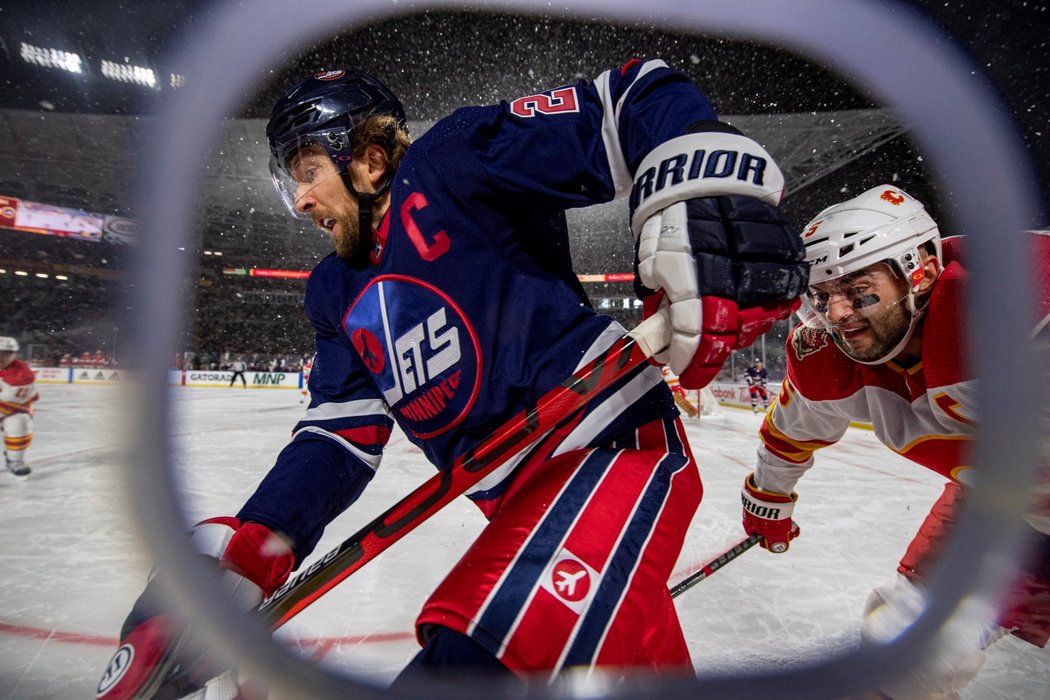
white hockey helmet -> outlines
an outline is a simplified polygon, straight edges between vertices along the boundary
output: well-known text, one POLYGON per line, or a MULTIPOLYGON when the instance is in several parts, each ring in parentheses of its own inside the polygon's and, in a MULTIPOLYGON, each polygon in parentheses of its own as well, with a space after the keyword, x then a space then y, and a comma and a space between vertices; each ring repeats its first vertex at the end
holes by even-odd
POLYGON ((14 337, 0 336, 0 352, 18 352, 19 348, 17 340, 14 337))
POLYGON ((807 261, 810 265, 810 285, 852 272, 881 261, 890 261, 907 277, 921 267, 921 246, 930 241, 940 259, 940 243, 938 227, 921 203, 894 186, 882 184, 848 201, 826 208, 804 228, 803 237, 807 261))
MULTIPOLYGON (((895 357, 909 340, 922 313, 922 307, 916 297, 916 291, 924 279, 923 250, 927 244, 932 245, 934 256, 941 258, 940 236, 938 227, 920 202, 896 187, 886 184, 871 189, 854 198, 827 208, 805 226, 802 234, 806 252, 806 260, 810 265, 809 288, 811 293, 804 294, 799 316, 807 326, 826 327, 824 316, 814 307, 812 291, 814 286, 829 282, 879 263, 886 263, 894 274, 909 282, 907 292, 902 299, 911 315, 910 325, 904 335, 892 350, 875 360, 852 359, 865 364, 879 364, 895 357)), ((849 354, 842 343, 837 343, 849 354)))

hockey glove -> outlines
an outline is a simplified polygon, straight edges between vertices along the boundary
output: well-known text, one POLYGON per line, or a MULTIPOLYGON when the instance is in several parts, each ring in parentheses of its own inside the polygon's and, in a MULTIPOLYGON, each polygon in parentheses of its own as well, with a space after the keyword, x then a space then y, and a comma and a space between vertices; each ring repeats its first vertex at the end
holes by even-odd
MULTIPOLYGON (((145 590, 136 601, 121 630, 119 648, 111 659, 97 688, 97 698, 105 700, 122 700, 130 698, 180 698, 212 684, 216 676, 227 677, 224 669, 210 667, 199 650, 190 651, 191 631, 179 624, 174 616, 168 614, 155 579, 151 579, 145 590)), ((294 557, 287 544, 268 528, 257 523, 243 523, 236 518, 224 517, 204 521, 195 526, 191 538, 194 547, 203 554, 217 560, 218 566, 226 572, 222 581, 245 611, 252 609, 282 584, 294 566, 294 557)))
POLYGON ((788 550, 790 540, 798 536, 800 529, 791 518, 797 494, 793 492, 788 495, 762 490, 755 485, 754 474, 750 474, 745 480, 741 495, 743 510, 743 527, 748 536, 758 534, 763 537, 762 547, 773 553, 782 553, 788 550))
POLYGON ((668 304, 672 329, 669 349, 653 358, 658 363, 669 363, 685 388, 702 388, 713 379, 732 350, 746 347, 795 310, 809 277, 801 236, 788 223, 777 206, 783 193, 784 179, 769 153, 733 128, 718 122, 701 122, 692 132, 661 144, 644 159, 638 169, 631 195, 631 225, 637 241, 635 285, 646 318, 668 304))

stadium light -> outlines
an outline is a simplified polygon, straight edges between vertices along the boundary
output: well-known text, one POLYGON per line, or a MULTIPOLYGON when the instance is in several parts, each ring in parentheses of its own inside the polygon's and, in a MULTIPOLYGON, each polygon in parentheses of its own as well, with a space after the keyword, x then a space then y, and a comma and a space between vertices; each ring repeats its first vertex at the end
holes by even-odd
POLYGON ((100 66, 101 72, 104 76, 117 81, 133 83, 153 88, 157 88, 157 78, 153 69, 128 63, 120 63, 103 59, 100 66))
POLYGON ((39 47, 22 42, 20 46, 20 54, 23 60, 28 63, 47 68, 56 68, 75 73, 83 73, 83 61, 78 54, 65 51, 60 49, 39 47))

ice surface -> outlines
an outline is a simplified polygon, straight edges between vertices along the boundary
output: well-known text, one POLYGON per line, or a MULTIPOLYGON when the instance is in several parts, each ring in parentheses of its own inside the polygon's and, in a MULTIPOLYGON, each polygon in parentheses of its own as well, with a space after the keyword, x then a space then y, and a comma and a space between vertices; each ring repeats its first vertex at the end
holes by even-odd
MULTIPOLYGON (((120 624, 144 584, 151 564, 129 511, 118 447, 127 399, 119 387, 43 384, 34 440, 28 455, 34 473, 26 479, 0 474, 0 700, 90 698, 114 647, 120 624)), ((856 643, 863 600, 872 587, 892 581, 897 560, 941 488, 940 479, 880 446, 869 431, 851 429, 843 442, 822 452, 814 469, 800 482, 796 517, 803 531, 786 555, 773 556, 755 547, 676 599, 698 673, 794 663, 851 648, 856 643)), ((454 503, 290 622, 277 635, 283 642, 324 663, 372 674, 381 682, 391 678, 417 650, 411 627, 420 605, 484 524, 479 512, 467 502, 454 503)), ((187 521, 234 512, 269 467, 303 409, 296 391, 172 388, 178 469, 187 521)), ((706 492, 671 584, 742 538, 738 490, 753 461, 759 415, 726 408, 721 416, 685 421, 700 464, 706 492)), ((433 473, 417 449, 396 434, 379 473, 361 502, 329 528, 315 555, 328 551, 433 473)), ((1043 697, 1050 684, 1050 653, 1007 637, 992 647, 987 665, 962 697, 976 700, 1043 697)))

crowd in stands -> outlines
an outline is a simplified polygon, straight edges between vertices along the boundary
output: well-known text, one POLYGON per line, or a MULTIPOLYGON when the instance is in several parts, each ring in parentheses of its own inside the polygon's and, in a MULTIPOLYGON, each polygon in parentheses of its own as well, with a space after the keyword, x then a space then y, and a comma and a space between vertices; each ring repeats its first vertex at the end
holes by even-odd
MULTIPOLYGON (((35 366, 118 367, 121 361, 122 339, 121 322, 134 295, 127 295, 126 248, 105 243, 85 242, 3 229, 4 248, 0 260, 6 272, 0 275, 0 314, 4 333, 16 336, 27 351, 27 357, 35 366), (27 275, 14 275, 16 269, 28 271, 27 275)), ((179 352, 171 365, 178 370, 224 370, 238 357, 247 363, 249 371, 298 371, 313 348, 313 331, 302 310, 304 280, 227 275, 223 271, 223 258, 199 264, 187 281, 184 298, 188 320, 179 337, 179 352)), ((594 304, 629 329, 641 321, 641 308, 623 301, 634 297, 630 282, 585 284, 594 304)), ((774 382, 783 378, 784 342, 789 325, 785 322, 768 336, 761 354, 774 382)), ((726 364, 716 380, 734 383, 756 355, 757 348, 742 353, 726 364)))
POLYGON ((172 364, 173 370, 202 371, 231 370, 232 363, 237 360, 245 361, 247 371, 284 372, 299 372, 310 355, 280 354, 268 355, 255 352, 243 353, 197 353, 188 351, 176 355, 172 364))

